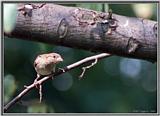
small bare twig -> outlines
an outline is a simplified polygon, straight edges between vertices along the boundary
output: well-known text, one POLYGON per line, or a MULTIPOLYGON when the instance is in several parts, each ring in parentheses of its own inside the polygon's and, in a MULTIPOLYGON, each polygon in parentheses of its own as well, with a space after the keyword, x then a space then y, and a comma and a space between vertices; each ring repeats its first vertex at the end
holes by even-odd
POLYGON ((41 104, 42 98, 42 85, 40 83, 39 87, 39 91, 40 101, 41 104))
POLYGON ((91 68, 93 66, 97 63, 98 59, 96 58, 94 62, 90 65, 85 67, 82 67, 82 72, 80 76, 79 77, 80 80, 83 76, 86 70, 87 69, 91 68))
MULTIPOLYGON (((40 83, 40 85, 50 79, 52 79, 52 76, 54 76, 54 77, 69 71, 75 68, 84 64, 95 60, 96 58, 97 60, 111 56, 111 55, 106 53, 102 53, 97 55, 96 55, 89 57, 88 57, 77 62, 67 66, 60 70, 58 70, 53 74, 47 75, 49 76, 44 77, 36 82, 36 83, 40 83)), ((34 83, 30 84, 32 85, 26 86, 25 85, 25 89, 18 95, 12 100, 4 106, 3 110, 5 111, 3 112, 7 112, 9 108, 10 108, 16 103, 26 94, 31 90, 34 88, 36 88, 36 84, 34 83)), ((40 93, 39 93, 41 97, 40 98, 40 102, 42 98, 42 94, 40 93)))

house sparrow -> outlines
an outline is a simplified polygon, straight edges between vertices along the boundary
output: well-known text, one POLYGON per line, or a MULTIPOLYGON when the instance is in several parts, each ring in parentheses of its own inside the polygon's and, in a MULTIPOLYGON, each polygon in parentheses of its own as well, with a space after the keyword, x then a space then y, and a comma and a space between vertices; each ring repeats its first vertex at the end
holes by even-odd
POLYGON ((49 75, 50 74, 55 72, 56 64, 57 64, 62 61, 63 61, 63 59, 59 54, 55 53, 47 53, 49 54, 44 54, 38 55, 34 62, 34 67, 37 73, 37 77, 34 82, 36 82, 40 77, 41 76, 49 75))

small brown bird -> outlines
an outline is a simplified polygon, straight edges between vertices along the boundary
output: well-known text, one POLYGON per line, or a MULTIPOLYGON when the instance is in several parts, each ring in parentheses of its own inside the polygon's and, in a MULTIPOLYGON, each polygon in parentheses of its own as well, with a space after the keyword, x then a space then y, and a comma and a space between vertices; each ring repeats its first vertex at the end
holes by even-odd
POLYGON ((39 79, 41 75, 43 76, 48 75, 55 72, 56 64, 58 64, 58 63, 63 61, 63 58, 57 53, 47 53, 49 54, 44 54, 38 55, 34 62, 34 67, 37 73, 37 77, 34 82, 35 82, 39 79))

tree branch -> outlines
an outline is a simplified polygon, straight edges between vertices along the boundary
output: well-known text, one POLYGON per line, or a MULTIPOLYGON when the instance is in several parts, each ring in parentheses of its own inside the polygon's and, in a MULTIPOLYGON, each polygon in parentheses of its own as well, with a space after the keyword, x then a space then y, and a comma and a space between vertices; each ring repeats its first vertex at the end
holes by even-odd
MULTIPOLYGON (((101 60, 99 59, 105 58, 111 56, 111 55, 106 53, 103 53, 96 55, 89 57, 88 57, 77 62, 67 66, 62 69, 64 70, 59 70, 53 74, 47 76, 42 78, 43 79, 41 79, 36 82, 41 84, 45 82, 50 79, 52 79, 53 75, 54 77, 66 72, 67 72, 86 63, 91 62, 97 60, 101 60)), ((7 112, 9 108, 10 108, 16 103, 25 95, 31 90, 36 87, 35 83, 34 83, 30 85, 25 87, 25 89, 18 95, 12 100, 4 106, 3 110, 5 111, 3 112, 7 112)))
POLYGON ((120 56, 133 58, 142 59, 149 61, 156 62, 157 60, 157 22, 145 19, 128 17, 114 14, 94 11, 76 7, 67 7, 59 5, 51 4, 41 4, 43 5, 36 4, 32 4, 34 9, 28 10, 25 9, 24 4, 19 4, 19 8, 17 16, 17 20, 15 28, 11 34, 4 34, 7 36, 14 38, 36 41, 52 44, 60 45, 75 48, 83 49, 96 52, 104 52, 120 56))

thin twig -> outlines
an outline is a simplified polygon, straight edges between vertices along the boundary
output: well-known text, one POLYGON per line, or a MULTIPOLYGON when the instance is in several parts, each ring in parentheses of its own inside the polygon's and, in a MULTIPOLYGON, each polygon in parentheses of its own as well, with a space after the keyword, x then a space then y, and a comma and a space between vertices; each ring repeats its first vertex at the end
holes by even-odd
POLYGON ((41 104, 42 98, 42 85, 40 83, 39 87, 39 91, 40 101, 41 104))
MULTIPOLYGON (((47 75, 49 76, 44 77, 41 79, 37 81, 37 83, 41 83, 41 84, 45 82, 50 79, 52 79, 52 76, 54 76, 54 77, 66 72, 67 72, 75 68, 84 64, 95 60, 96 58, 97 60, 111 56, 111 55, 106 53, 102 53, 97 55, 96 55, 89 57, 88 57, 77 62, 67 66, 63 68, 63 71, 62 69, 57 71, 53 74, 47 75)), ((20 94, 15 97, 15 98, 5 105, 3 110, 5 111, 3 112, 7 112, 9 108, 10 108, 16 103, 26 94, 31 90, 34 88, 36 88, 36 84, 34 83, 32 83, 32 84, 26 87, 25 88, 20 94)))
POLYGON ((80 76, 79 75, 79 79, 81 79, 83 77, 86 70, 87 69, 91 68, 93 66, 97 63, 98 60, 96 58, 95 60, 92 64, 91 62, 91 65, 84 67, 82 67, 82 72, 80 76))

